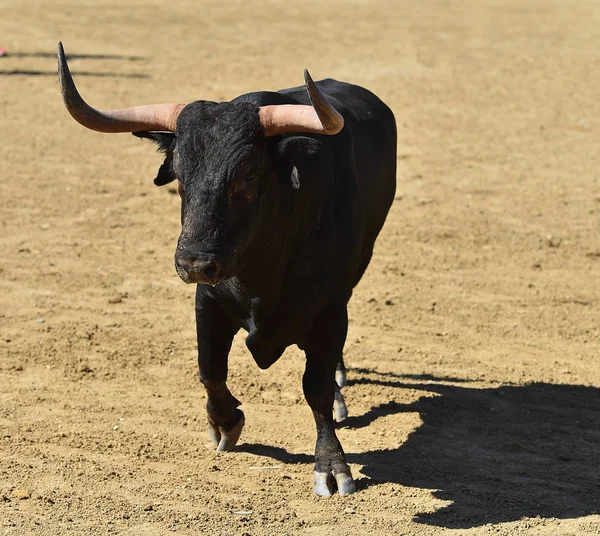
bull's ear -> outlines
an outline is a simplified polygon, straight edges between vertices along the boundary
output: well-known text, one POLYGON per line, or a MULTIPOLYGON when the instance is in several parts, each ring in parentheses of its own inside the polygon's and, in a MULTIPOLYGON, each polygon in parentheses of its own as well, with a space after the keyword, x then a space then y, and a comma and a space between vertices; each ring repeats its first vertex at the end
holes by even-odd
POLYGON ((175 135, 171 133, 148 132, 145 131, 141 132, 136 132, 132 133, 135 137, 148 139, 154 142, 158 145, 158 150, 166 155, 164 162, 160 167, 157 175, 153 183, 158 186, 162 186, 172 182, 175 178, 172 165, 173 160, 172 159, 174 143, 175 143, 175 135))
POLYGON ((153 182, 157 186, 162 186, 167 184, 171 182, 175 179, 175 175, 173 171, 172 160, 172 153, 168 153, 163 163, 160 167, 158 171, 157 175, 153 182))
POLYGON ((142 131, 140 132, 133 132, 132 134, 139 138, 148 139, 156 143, 160 152, 166 153, 172 150, 174 145, 175 139, 175 134, 171 133, 142 131))
POLYGON ((306 172, 310 172, 311 168, 315 165, 319 157, 319 151, 322 144, 315 139, 304 136, 290 136, 280 140, 277 145, 277 154, 281 171, 285 176, 289 176, 293 189, 299 189, 301 176, 306 172))

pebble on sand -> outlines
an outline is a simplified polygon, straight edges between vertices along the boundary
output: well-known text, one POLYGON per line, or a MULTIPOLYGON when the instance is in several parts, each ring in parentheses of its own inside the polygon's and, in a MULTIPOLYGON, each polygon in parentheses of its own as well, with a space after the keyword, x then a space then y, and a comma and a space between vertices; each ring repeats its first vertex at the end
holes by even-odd
POLYGON ((14 498, 21 500, 25 500, 30 498, 31 496, 30 492, 28 490, 24 489, 15 489, 12 494, 14 498))

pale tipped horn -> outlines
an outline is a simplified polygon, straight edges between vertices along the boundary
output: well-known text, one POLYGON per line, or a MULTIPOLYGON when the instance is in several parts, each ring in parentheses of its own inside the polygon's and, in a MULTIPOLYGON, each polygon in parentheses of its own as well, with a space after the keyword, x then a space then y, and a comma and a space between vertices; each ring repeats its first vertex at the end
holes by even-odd
POLYGON ((260 120, 267 136, 271 136, 282 133, 291 132, 306 132, 333 135, 341 131, 344 125, 344 119, 327 100, 315 84, 306 68, 304 72, 306 86, 312 106, 304 105, 269 105, 261 107, 259 113, 260 120))
POLYGON ((58 74, 64 103, 71 116, 78 122, 89 129, 105 133, 114 133, 148 131, 164 131, 175 132, 177 117, 186 104, 160 104, 141 106, 131 108, 103 111, 95 109, 87 104, 80 95, 73 81, 65 56, 64 50, 61 42, 58 42, 58 74))

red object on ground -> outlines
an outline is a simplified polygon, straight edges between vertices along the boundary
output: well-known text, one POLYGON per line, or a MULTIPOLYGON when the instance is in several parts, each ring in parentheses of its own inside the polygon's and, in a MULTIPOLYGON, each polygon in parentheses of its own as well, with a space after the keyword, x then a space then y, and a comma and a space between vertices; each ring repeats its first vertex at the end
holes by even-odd
POLYGON ((5 56, 9 55, 8 54, 6 50, 2 48, 0 48, 0 57, 5 56))

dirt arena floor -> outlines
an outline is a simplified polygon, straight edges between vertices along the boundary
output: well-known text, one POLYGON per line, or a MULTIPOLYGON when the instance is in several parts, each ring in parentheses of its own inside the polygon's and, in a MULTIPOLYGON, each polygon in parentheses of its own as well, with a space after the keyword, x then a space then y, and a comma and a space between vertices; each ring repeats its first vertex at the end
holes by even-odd
POLYGON ((0 59, 0 532, 10 535, 341 535, 600 535, 600 9, 598 2, 468 0, 461 2, 336 0, 328 2, 211 2, 140 0, 21 0, 2 7, 0 43, 11 55, 0 59), (192 288, 179 281, 172 260, 179 229, 179 199, 171 187, 157 188, 151 183, 162 160, 151 145, 127 135, 101 135, 75 124, 63 107, 56 77, 55 42, 63 40, 81 94, 97 107, 229 99, 247 91, 299 85, 306 66, 316 79, 332 77, 365 85, 394 109, 399 131, 397 195, 370 267, 350 303, 350 330, 345 352, 350 375, 345 394, 351 415, 338 432, 360 489, 354 495, 324 499, 312 495, 313 418, 301 392, 304 356, 292 348, 269 371, 261 372, 246 351, 242 334, 234 340, 229 388, 242 402, 247 424, 235 453, 216 454, 208 440, 204 410, 205 396, 197 378, 192 288))

